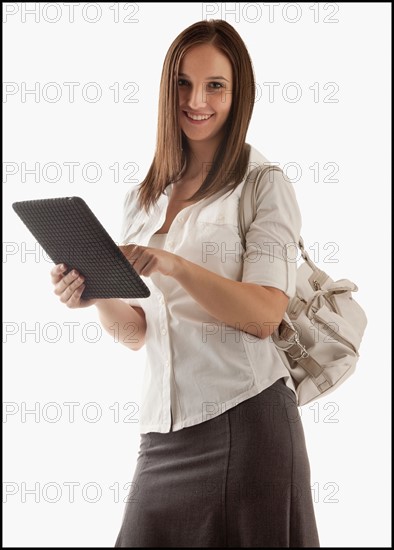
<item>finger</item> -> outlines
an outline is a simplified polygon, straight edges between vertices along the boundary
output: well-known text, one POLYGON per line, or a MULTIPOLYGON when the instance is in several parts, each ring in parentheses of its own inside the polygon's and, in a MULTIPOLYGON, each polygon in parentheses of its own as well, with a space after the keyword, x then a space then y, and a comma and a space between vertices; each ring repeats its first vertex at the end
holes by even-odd
POLYGON ((64 271, 66 271, 67 267, 66 265, 62 264, 57 264, 52 268, 50 273, 53 285, 54 284, 56 284, 62 279, 64 271))
POLYGON ((151 247, 147 247, 139 246, 139 250, 133 255, 129 259, 131 264, 138 274, 142 274, 142 270, 147 266, 151 259, 156 259, 156 256, 154 252, 151 252, 157 250, 151 247))
POLYGON ((84 279, 81 277, 79 277, 69 285, 67 287, 62 293, 60 296, 60 301, 64 303, 64 304, 68 302, 69 298, 70 299, 74 292, 76 290, 84 283, 84 279))
POLYGON ((128 258, 132 252, 133 252, 137 245, 131 244, 127 244, 129 245, 123 245, 119 246, 119 248, 124 255, 128 258))
POLYGON ((72 270, 71 272, 66 275, 62 277, 55 287, 54 292, 57 295, 61 295, 64 291, 69 285, 70 284, 78 278, 79 274, 76 270, 72 270))
POLYGON ((67 307, 72 308, 76 308, 81 306, 81 296, 84 290, 86 285, 82 283, 79 287, 75 289, 66 303, 67 307))
POLYGON ((157 263, 157 259, 156 257, 152 255, 148 260, 146 264, 141 268, 139 273, 140 275, 149 276, 152 272, 153 268, 155 267, 157 263))
POLYGON ((140 245, 126 245, 126 249, 123 253, 129 257, 134 255, 138 255, 137 256, 150 249, 152 247, 147 247, 140 245))
POLYGON ((141 252, 137 250, 134 254, 129 257, 128 258, 129 262, 137 273, 140 274, 141 269, 146 265, 149 260, 151 256, 149 255, 144 251, 141 252))

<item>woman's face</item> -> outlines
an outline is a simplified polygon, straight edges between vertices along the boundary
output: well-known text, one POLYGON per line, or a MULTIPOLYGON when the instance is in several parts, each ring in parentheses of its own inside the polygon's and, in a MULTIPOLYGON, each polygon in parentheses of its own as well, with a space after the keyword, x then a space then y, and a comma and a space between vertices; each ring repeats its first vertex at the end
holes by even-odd
POLYGON ((220 134, 230 111, 232 99, 232 68, 229 59, 210 43, 191 47, 181 61, 178 77, 179 109, 179 119, 181 128, 189 140, 200 141, 210 140, 216 137, 223 138, 220 134), (190 115, 198 119, 193 120, 190 115))

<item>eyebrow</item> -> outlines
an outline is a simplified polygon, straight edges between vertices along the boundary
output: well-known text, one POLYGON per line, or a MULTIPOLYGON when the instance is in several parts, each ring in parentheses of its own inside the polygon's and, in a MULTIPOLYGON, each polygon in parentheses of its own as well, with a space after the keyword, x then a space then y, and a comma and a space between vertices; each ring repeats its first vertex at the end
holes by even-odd
MULTIPOLYGON (((225 81, 229 82, 225 77, 221 76, 210 76, 205 78, 210 79, 227 80, 225 81)), ((184 73, 178 73, 178 76, 184 76, 188 78, 190 78, 189 76, 184 73)))

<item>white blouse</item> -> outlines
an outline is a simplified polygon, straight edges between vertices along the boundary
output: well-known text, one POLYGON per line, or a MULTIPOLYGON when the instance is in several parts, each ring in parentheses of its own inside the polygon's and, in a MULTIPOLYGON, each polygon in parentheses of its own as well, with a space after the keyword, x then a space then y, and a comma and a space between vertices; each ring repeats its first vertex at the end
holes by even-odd
MULTIPOLYGON (((220 322, 199 305, 176 280, 156 272, 148 277, 141 276, 152 293, 148 298, 124 299, 129 305, 142 307, 146 315, 147 328, 145 340, 146 356, 140 415, 140 433, 176 431, 211 419, 267 388, 283 376, 287 385, 295 392, 293 382, 276 349, 271 337, 263 339, 220 322)), ((246 177, 231 195, 222 191, 186 207, 175 216, 167 234, 155 234, 163 225, 173 184, 168 185, 148 214, 137 206, 136 185, 126 193, 120 244, 130 243, 161 248, 183 257, 225 278, 279 288, 291 298, 296 292, 297 251, 293 243, 298 243, 301 229, 301 216, 294 189, 290 181, 277 171, 272 171, 273 177, 266 177, 258 205, 257 214, 246 236, 246 252, 242 245, 238 227, 238 213, 239 199, 246 177), (291 243, 296 251, 292 257, 284 252, 291 243)), ((271 164, 261 153, 251 146, 249 162, 250 169, 271 164)))

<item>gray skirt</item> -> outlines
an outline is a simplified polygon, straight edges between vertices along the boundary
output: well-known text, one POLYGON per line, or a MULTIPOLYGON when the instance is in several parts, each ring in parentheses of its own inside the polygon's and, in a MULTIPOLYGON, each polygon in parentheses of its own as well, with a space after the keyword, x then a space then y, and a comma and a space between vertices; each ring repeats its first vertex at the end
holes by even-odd
POLYGON ((268 388, 212 419, 174 432, 140 434, 140 449, 129 495, 115 547, 320 547, 311 492, 309 463, 302 424, 294 395, 281 378, 268 388))

